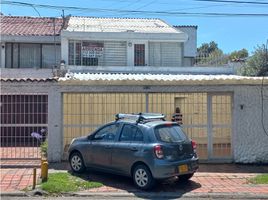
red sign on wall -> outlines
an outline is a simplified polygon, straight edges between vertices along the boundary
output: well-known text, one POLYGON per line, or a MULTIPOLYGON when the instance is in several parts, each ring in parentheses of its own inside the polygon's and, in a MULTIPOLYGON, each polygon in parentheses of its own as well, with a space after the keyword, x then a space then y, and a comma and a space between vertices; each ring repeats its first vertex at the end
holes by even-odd
POLYGON ((97 43, 87 42, 83 42, 82 45, 82 57, 87 58, 97 58, 102 56, 103 54, 103 49, 104 51, 103 45, 104 47, 103 43, 97 43))

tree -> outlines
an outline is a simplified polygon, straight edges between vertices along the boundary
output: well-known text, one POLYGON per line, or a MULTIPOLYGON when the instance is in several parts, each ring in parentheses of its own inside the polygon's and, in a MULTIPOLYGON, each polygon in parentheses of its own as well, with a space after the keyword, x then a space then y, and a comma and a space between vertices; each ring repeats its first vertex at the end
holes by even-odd
POLYGON ((268 72, 268 55, 267 50, 264 44, 260 46, 258 46, 256 47, 254 53, 253 51, 253 55, 246 61, 245 66, 240 69, 240 74, 246 76, 261 76, 266 74, 267 76, 268 72))
POLYGON ((222 51, 218 48, 218 44, 216 42, 212 41, 209 43, 204 43, 198 48, 197 49, 198 55, 200 56, 204 56, 208 57, 211 53, 218 51, 222 51))
POLYGON ((228 58, 218 46, 218 45, 216 42, 212 41, 208 43, 203 43, 198 49, 197 47, 198 56, 196 59, 196 64, 202 66, 221 66, 227 64, 228 60, 228 58))
POLYGON ((242 49, 237 51, 233 51, 229 56, 229 60, 234 61, 245 58, 249 57, 248 56, 248 51, 244 48, 242 49))

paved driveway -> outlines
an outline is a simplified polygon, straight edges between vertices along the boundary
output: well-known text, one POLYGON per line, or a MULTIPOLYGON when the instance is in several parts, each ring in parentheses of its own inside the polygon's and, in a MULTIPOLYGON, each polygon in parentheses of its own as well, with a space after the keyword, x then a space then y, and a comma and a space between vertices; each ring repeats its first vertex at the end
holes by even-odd
MULTIPOLYGON (((213 193, 226 193, 233 194, 231 193, 250 194, 252 195, 257 194, 261 194, 268 195, 268 185, 254 185, 248 183, 248 179, 260 173, 268 173, 268 166, 237 165, 233 164, 217 165, 209 165, 201 164, 200 169, 190 181, 186 183, 181 183, 175 180, 171 180, 163 183, 159 183, 156 188, 154 188, 152 192, 171 192, 180 194, 213 193)), ((110 192, 130 192, 136 194, 142 192, 134 187, 131 179, 119 176, 92 171, 89 170, 81 176, 87 180, 97 181, 103 183, 104 186, 99 188, 89 190, 84 192, 99 192, 103 193, 110 192)), ((21 168, 19 169, 1 169, 1 192, 12 192, 20 190, 32 184, 32 169, 21 168)), ((63 164, 50 165, 50 173, 58 171, 66 171, 70 169, 67 163, 61 163, 63 164)), ((38 175, 40 175, 40 170, 38 170, 38 175)))

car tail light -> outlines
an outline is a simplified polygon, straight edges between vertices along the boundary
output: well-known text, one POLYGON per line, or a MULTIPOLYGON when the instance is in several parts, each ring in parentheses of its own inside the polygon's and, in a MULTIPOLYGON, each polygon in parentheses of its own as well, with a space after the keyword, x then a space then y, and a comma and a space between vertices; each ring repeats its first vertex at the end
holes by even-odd
POLYGON ((193 140, 191 142, 193 150, 194 150, 195 153, 197 148, 197 143, 193 140))
POLYGON ((160 145, 156 145, 155 147, 154 145, 154 151, 157 158, 162 159, 164 156, 162 148, 160 145))

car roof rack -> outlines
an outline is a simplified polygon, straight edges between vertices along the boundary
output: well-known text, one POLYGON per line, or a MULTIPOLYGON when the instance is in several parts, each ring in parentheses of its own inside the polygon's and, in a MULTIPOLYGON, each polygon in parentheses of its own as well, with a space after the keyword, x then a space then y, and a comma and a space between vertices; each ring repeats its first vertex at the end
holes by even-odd
POLYGON ((161 113, 135 113, 129 114, 119 113, 115 115, 115 120, 117 121, 123 119, 131 119, 136 120, 136 123, 147 122, 155 120, 160 119, 164 121, 165 121, 165 115, 161 113))

